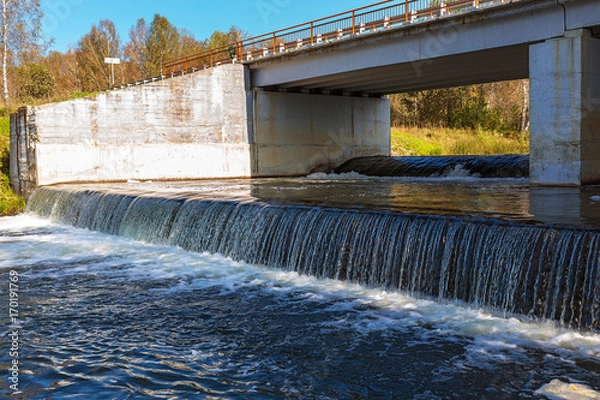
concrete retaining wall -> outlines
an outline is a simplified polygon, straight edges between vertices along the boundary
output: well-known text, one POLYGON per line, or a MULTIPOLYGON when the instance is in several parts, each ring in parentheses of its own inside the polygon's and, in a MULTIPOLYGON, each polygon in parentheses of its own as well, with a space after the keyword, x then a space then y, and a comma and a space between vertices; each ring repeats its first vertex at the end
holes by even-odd
POLYGON ((36 186, 65 182, 81 182, 249 177, 302 175, 325 166, 336 165, 352 157, 389 154, 389 100, 381 99, 262 92, 250 90, 248 69, 241 65, 226 65, 179 77, 106 93, 91 97, 36 107, 21 108, 11 119, 11 141, 15 147, 11 153, 11 182, 18 193, 28 196, 36 186))
POLYGON ((35 118, 31 118, 31 107, 23 107, 16 112, 11 114, 10 119, 10 165, 9 163, 11 185, 14 191, 19 194, 27 197, 34 190, 37 185, 37 165, 35 152, 37 140, 35 118))
POLYGON ((241 66, 228 65, 181 77, 150 83, 132 88, 110 92, 87 98, 36 107, 28 107, 29 120, 34 120, 36 133, 35 154, 38 186, 60 182, 168 179, 183 179, 217 177, 242 177, 251 175, 251 161, 249 139, 248 92, 246 88, 245 69, 241 66))

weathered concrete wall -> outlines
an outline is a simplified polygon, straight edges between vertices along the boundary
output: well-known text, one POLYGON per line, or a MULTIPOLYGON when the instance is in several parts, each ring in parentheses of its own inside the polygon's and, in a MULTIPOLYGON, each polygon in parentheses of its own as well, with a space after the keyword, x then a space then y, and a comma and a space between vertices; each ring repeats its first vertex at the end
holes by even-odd
POLYGON ((297 175, 306 174, 316 169, 336 165, 356 156, 389 155, 390 102, 386 99, 255 92, 250 89, 248 69, 241 65, 227 65, 175 78, 102 94, 93 97, 35 107, 27 107, 14 114, 11 129, 12 157, 13 161, 11 179, 16 190, 26 196, 37 186, 63 182, 186 179, 297 175))
POLYGON ((10 115, 10 177, 11 185, 14 191, 27 197, 35 188, 37 184, 37 164, 35 151, 37 142, 35 119, 31 115, 31 107, 24 107, 10 115))
POLYGON ((600 100, 600 40, 592 38, 586 30, 570 31, 566 37, 551 40, 531 46, 530 53, 530 116, 531 124, 530 179, 533 184, 548 185, 582 185, 600 182, 600 100))
POLYGON ((326 171, 351 158, 363 156, 390 154, 390 107, 388 99, 333 96, 256 91, 255 95, 254 124, 254 171, 256 176, 280 176, 301 175, 320 170, 326 171))
POLYGON ((213 177, 242 177, 251 175, 251 165, 249 140, 250 130, 245 68, 240 65, 229 65, 184 76, 102 94, 92 97, 32 108, 31 114, 35 119, 37 134, 36 156, 37 160, 37 184, 42 185, 68 181, 105 181, 135 179, 183 179, 213 177))

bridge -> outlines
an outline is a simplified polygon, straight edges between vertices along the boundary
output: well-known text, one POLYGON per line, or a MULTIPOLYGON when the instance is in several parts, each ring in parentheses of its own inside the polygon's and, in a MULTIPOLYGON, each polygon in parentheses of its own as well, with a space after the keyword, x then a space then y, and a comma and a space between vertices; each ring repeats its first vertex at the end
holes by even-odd
POLYGON ((600 0, 447 0, 387 0, 164 63, 163 77, 173 78, 101 95, 97 99, 73 101, 48 107, 29 108, 14 116, 15 154, 21 154, 11 181, 33 185, 82 180, 160 179, 247 176, 300 175, 320 168, 325 169, 356 156, 389 154, 389 104, 385 94, 523 78, 530 78, 531 163, 530 180, 534 185, 578 185, 600 183, 600 0), (81 160, 86 166, 79 169, 64 165, 56 154, 63 154, 68 148, 92 155, 81 160), (103 132, 131 148, 117 152, 98 132, 103 132), (180 150, 187 165, 169 166, 169 160, 180 150), (127 129, 132 139, 123 143, 122 130, 127 129), (58 165, 49 174, 45 165, 58 165), (34 141, 26 134, 35 130, 34 141), (119 167, 106 165, 108 158, 119 167), (188 146, 175 148, 174 143, 188 146))

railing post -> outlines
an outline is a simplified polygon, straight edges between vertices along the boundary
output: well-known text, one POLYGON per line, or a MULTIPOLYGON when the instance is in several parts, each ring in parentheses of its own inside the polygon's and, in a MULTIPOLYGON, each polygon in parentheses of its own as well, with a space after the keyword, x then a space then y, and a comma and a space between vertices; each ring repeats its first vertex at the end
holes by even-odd
POLYGON ((243 61, 243 42, 238 42, 237 48, 238 54, 238 59, 241 61, 239 62, 243 61))
POLYGON ((314 24, 312 21, 310 24, 310 35, 311 45, 314 45, 314 36, 313 34, 314 24))
POLYGON ((211 69, 213 66, 213 50, 211 49, 209 53, 209 62, 211 69))
POLYGON ((409 7, 408 0, 405 0, 405 22, 408 22, 409 20, 409 7))
POLYGON ((273 48, 273 53, 274 55, 277 54, 277 39, 276 34, 277 33, 273 32, 272 44, 273 48))
POLYGON ((352 14, 352 35, 356 34, 355 33, 355 12, 353 9, 352 14))

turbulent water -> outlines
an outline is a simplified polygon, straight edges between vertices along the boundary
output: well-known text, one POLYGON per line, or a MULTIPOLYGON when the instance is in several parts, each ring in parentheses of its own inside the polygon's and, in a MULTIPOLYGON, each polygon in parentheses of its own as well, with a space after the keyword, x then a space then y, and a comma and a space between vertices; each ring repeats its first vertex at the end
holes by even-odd
POLYGON ((350 160, 336 168, 335 172, 339 174, 343 173, 354 172, 369 176, 388 177, 419 177, 430 176, 441 177, 459 173, 465 176, 475 176, 479 178, 525 178, 529 176, 529 155, 490 155, 488 156, 447 156, 425 157, 418 156, 390 157, 377 156, 357 158, 350 160))
POLYGON ((92 189, 76 186, 61 188, 39 188, 29 201, 29 209, 39 215, 59 222, 152 243, 179 246, 186 250, 223 254, 235 260, 321 277, 452 300, 457 300, 503 312, 556 321, 564 326, 600 332, 600 229, 521 224, 490 219, 459 218, 440 216, 276 204, 247 198, 221 198, 199 193, 172 193, 124 191, 109 187, 92 189))
MULTIPOLYGON (((248 399, 293 398, 486 399, 543 398, 559 391, 600 396, 600 336, 556 328, 550 323, 526 323, 514 318, 498 318, 480 310, 415 298, 399 292, 382 290, 232 261, 216 254, 187 252, 173 246, 153 245, 114 236, 57 225, 27 216, 0 218, 0 275, 2 283, 0 362, 4 371, 12 361, 7 355, 11 344, 5 333, 18 328, 20 365, 18 387, 22 398, 116 398, 233 398, 248 399), (19 316, 16 326, 8 324, 6 288, 12 270, 18 273, 19 316)), ((0 381, 0 394, 9 395, 13 393, 6 375, 0 381)))
POLYGON ((222 181, 153 184, 134 182, 120 185, 64 186, 37 191, 28 206, 35 214, 0 219, 0 327, 0 364, 7 373, 0 381, 0 394, 28 398, 186 398, 460 399, 600 399, 599 220, 600 188, 537 190, 517 180, 480 184, 469 179, 413 182, 366 178, 355 173, 296 180, 222 181))

